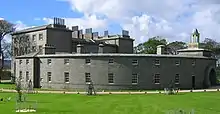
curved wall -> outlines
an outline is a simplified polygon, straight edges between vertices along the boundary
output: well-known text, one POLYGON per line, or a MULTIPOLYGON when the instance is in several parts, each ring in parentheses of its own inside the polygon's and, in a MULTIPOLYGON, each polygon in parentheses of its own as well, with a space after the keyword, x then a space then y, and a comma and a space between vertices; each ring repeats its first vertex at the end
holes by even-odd
POLYGON ((40 57, 41 64, 40 65, 40 76, 42 79, 40 85, 44 88, 54 88, 61 89, 65 88, 80 89, 86 89, 87 87, 85 81, 85 73, 89 73, 96 89, 162 89, 165 87, 167 87, 171 80, 175 81, 175 75, 179 73, 179 84, 176 84, 177 87, 182 88, 192 88, 192 75, 196 76, 195 77, 195 88, 203 88, 204 84, 204 79, 207 74, 205 70, 208 64, 211 67, 215 67, 215 60, 209 59, 194 58, 172 57, 148 56, 150 57, 142 56, 95 56, 75 56, 71 57, 49 57, 52 61, 50 66, 47 63, 48 58, 40 57), (113 72, 114 78, 114 84, 108 84, 108 74, 113 72), (154 77, 156 73, 160 74, 160 84, 154 84, 154 77), (138 84, 132 84, 132 74, 138 74, 138 84), (64 72, 69 72, 69 83, 64 83, 64 72), (47 72, 51 72, 52 81, 48 82, 47 76, 47 72), (138 60, 138 65, 132 65, 132 60, 138 60), (69 59, 69 65, 64 64, 64 59, 69 59), (90 59, 91 63, 89 64, 85 64, 85 59, 90 59), (160 65, 155 65, 155 61, 156 59, 160 61, 160 65), (114 63, 109 64, 109 59, 114 59, 114 63), (192 64, 193 61, 197 61, 194 67, 192 64), (180 61, 180 65, 176 65, 176 61, 180 61))

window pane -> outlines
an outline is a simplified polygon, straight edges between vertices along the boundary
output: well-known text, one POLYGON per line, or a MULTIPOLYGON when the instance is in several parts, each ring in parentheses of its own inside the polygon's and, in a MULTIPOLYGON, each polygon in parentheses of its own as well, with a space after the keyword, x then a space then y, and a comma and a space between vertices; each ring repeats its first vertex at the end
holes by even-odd
POLYGON ((108 76, 108 83, 114 83, 114 77, 113 73, 109 73, 108 76))
POLYGON ((137 84, 138 82, 138 74, 134 73, 133 75, 132 73, 132 84, 137 84))
POLYGON ((85 63, 87 64, 91 63, 90 59, 85 59, 85 63))
POLYGON ((90 73, 85 73, 85 82, 87 83, 91 82, 91 77, 90 73))
POLYGON ((69 82, 69 73, 67 72, 64 73, 65 82, 69 82))
POLYGON ((52 73, 51 72, 47 72, 48 80, 48 82, 51 82, 52 78, 51 80, 52 77, 51 76, 52 73))

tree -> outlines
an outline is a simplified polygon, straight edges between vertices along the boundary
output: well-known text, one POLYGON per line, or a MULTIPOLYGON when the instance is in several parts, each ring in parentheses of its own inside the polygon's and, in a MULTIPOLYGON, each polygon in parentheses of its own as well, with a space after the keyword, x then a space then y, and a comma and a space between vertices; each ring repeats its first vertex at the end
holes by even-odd
POLYGON ((2 42, 5 36, 6 35, 14 31, 15 29, 13 24, 5 20, 0 20, 0 54, 2 58, 1 60, 0 73, 0 84, 1 82, 1 77, 4 64, 4 55, 3 50, 2 47, 3 49, 2 44, 4 42, 2 42))
POLYGON ((30 52, 34 51, 36 51, 31 48, 33 46, 31 46, 32 44, 28 35, 24 34, 18 34, 20 35, 15 35, 17 36, 12 38, 12 42, 13 42, 11 46, 12 46, 11 49, 12 47, 14 51, 13 53, 14 55, 12 56, 18 56, 30 53, 30 52))
POLYGON ((201 43, 200 44, 200 48, 206 49, 212 51, 214 54, 219 55, 220 53, 220 43, 214 40, 209 38, 205 38, 205 40, 201 43))
POLYGON ((21 86, 22 77, 20 75, 16 82, 16 86, 15 90, 17 91, 18 95, 18 97, 17 102, 21 102, 22 100, 22 86, 21 88, 22 84, 21 86))
POLYGON ((167 43, 166 39, 163 38, 159 36, 157 36, 155 37, 149 38, 148 41, 145 42, 140 44, 133 49, 138 53, 147 54, 156 54, 158 44, 159 45, 166 45, 167 43))
POLYGON ((172 54, 176 55, 177 54, 177 50, 183 49, 187 48, 187 44, 184 42, 178 41, 174 41, 176 42, 172 42, 167 45, 168 51, 172 54))
POLYGON ((11 47, 11 43, 10 42, 6 42, 6 40, 4 39, 1 41, 3 42, 2 45, 2 50, 4 54, 4 58, 7 59, 11 59, 12 52, 11 47))

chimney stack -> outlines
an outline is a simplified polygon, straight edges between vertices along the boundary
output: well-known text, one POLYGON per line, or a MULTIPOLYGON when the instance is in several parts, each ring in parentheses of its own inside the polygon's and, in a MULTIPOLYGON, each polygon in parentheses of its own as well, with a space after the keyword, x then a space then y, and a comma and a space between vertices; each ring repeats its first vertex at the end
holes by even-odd
POLYGON ((109 35, 108 30, 104 31, 104 37, 108 37, 109 35))
POLYGON ((79 38, 83 39, 83 30, 81 30, 83 29, 79 30, 78 35, 79 33, 79 38))
POLYGON ((93 32, 92 35, 93 39, 98 39, 99 35, 98 32, 93 32))
POLYGON ((73 30, 72 35, 72 37, 75 38, 79 38, 79 35, 78 26, 72 26, 72 32, 73 30))
POLYGON ((92 28, 87 28, 86 30, 85 28, 85 33, 84 38, 89 39, 93 39, 92 36, 92 28))
POLYGON ((163 45, 158 45, 157 48, 157 54, 159 55, 166 54, 166 47, 163 45))

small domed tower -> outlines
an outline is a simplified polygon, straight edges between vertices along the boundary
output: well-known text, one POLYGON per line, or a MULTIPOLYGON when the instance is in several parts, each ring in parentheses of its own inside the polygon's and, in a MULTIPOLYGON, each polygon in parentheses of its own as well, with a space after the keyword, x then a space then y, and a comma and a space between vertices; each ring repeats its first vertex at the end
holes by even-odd
POLYGON ((189 48, 199 48, 200 38, 200 34, 196 28, 195 31, 194 29, 192 35, 190 39, 189 48))

